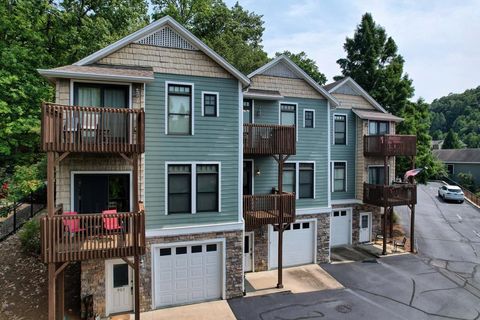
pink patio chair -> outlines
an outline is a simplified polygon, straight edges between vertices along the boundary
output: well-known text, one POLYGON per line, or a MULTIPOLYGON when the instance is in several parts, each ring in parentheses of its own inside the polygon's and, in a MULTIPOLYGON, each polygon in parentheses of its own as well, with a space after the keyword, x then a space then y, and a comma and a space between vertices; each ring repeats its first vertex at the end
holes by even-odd
MULTIPOLYGON (((77 217, 74 218, 66 218, 62 221, 66 232, 71 236, 75 235, 75 234, 86 230, 80 226, 80 219, 77 217)), ((73 212, 64 212, 63 215, 68 216, 76 216, 78 212, 71 211, 73 212)))
POLYGON ((115 209, 111 209, 113 210, 106 210, 102 211, 103 219, 103 226, 106 231, 117 231, 121 232, 123 238, 125 238, 124 230, 125 232, 125 230, 121 222, 118 217, 108 217, 108 215, 116 214, 117 210, 115 209))

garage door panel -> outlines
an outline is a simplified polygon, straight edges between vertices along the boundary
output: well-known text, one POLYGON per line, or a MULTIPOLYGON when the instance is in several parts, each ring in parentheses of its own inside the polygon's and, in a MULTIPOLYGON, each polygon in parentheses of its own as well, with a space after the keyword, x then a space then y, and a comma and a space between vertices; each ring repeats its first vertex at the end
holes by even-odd
POLYGON ((351 224, 351 214, 349 210, 337 210, 332 213, 331 222, 331 246, 347 245, 350 244, 350 240, 351 230, 350 228, 351 224))
POLYGON ((164 248, 157 250, 155 254, 155 302, 157 307, 179 304, 197 302, 209 299, 221 298, 222 269, 220 244, 208 244, 206 245, 198 245, 169 248, 171 254, 164 248), (158 253, 163 249, 163 255, 158 253))

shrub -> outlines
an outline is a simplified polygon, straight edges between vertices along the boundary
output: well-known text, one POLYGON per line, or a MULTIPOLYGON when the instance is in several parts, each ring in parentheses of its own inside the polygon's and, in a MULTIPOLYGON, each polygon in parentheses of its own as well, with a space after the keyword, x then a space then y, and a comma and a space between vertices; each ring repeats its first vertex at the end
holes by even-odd
POLYGON ((22 248, 25 253, 39 255, 41 250, 40 241, 40 224, 37 219, 33 219, 26 222, 23 226, 19 232, 19 237, 21 244, 22 248))

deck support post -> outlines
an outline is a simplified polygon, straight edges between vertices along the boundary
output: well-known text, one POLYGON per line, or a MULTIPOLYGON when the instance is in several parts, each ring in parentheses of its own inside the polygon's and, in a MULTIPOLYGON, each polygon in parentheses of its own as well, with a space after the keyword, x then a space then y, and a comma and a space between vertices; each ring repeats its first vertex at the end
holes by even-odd
MULTIPOLYGON (((283 288, 283 233, 284 229, 283 218, 283 211, 284 209, 281 200, 278 207, 279 209, 279 214, 278 235, 278 261, 277 265, 278 269, 278 275, 277 288, 283 288)), ((280 195, 283 193, 283 178, 284 162, 285 160, 281 154, 278 158, 279 159, 278 164, 278 191, 280 195)))
MULTIPOLYGON (((52 217, 54 214, 54 185, 55 157, 55 153, 50 151, 51 152, 47 152, 47 210, 48 216, 52 217)), ((56 320, 56 271, 57 270, 56 265, 53 261, 48 264, 48 320, 56 320)), ((52 250, 52 248, 46 248, 46 250, 52 250)))
POLYGON ((140 293, 139 288, 140 278, 139 274, 140 270, 139 271, 140 261, 140 257, 138 254, 134 256, 134 267, 135 265, 134 272, 134 306, 135 320, 140 320, 140 293))
POLYGON ((389 232, 390 238, 394 239, 393 238, 393 229, 394 221, 393 223, 394 215, 394 208, 392 207, 390 207, 389 212, 390 220, 389 218, 390 222, 389 228, 390 228, 389 232))
MULTIPOLYGON (((413 253, 415 252, 415 237, 414 233, 415 227, 414 228, 415 222, 415 204, 413 203, 411 204, 410 227, 410 252, 413 253)), ((412 159, 412 169, 415 169, 416 164, 415 163, 415 156, 413 156, 412 159)), ((415 184, 415 177, 412 177, 412 183, 415 184)))
POLYGON ((61 270, 57 269, 57 280, 56 278, 57 286, 57 297, 58 295, 57 312, 58 318, 59 320, 63 320, 64 318, 64 304, 65 300, 64 297, 64 269, 61 270))
POLYGON ((383 225, 383 242, 382 255, 386 255, 387 254, 387 250, 386 246, 387 242, 387 226, 388 212, 388 208, 387 203, 388 203, 386 190, 388 182, 388 156, 384 156, 384 179, 383 198, 384 204, 383 225))
POLYGON ((56 270, 56 266, 55 263, 50 262, 48 265, 48 320, 56 320, 56 278, 55 274, 56 270))
MULTIPOLYGON (((140 279, 139 273, 140 271, 140 256, 138 252, 134 257, 134 306, 135 320, 140 320, 140 293, 139 289, 140 279)), ((133 191, 134 211, 139 213, 139 187, 138 183, 139 175, 139 171, 138 154, 134 153, 132 156, 133 176, 133 191)), ((134 227, 134 246, 138 249, 138 243, 139 241, 138 236, 139 226, 135 222, 134 227)))

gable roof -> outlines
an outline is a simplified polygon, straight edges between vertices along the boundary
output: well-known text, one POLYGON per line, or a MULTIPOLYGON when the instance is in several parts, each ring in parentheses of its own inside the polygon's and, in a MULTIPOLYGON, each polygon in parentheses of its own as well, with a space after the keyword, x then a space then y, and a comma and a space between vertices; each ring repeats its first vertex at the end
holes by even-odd
POLYGON ((372 111, 361 109, 357 109, 353 108, 352 111, 354 113, 361 119, 367 120, 382 121, 400 122, 404 119, 393 115, 389 113, 385 113, 376 111, 372 111))
POLYGON ((136 82, 140 82, 142 83, 154 81, 154 73, 152 68, 124 67, 101 65, 92 65, 84 66, 69 65, 51 69, 36 69, 40 74, 50 80, 57 78, 73 78, 87 80, 103 80, 108 79, 120 81, 136 82))
POLYGON ((249 74, 247 78, 251 78, 257 75, 265 73, 268 70, 274 67, 279 63, 283 63, 299 78, 304 80, 317 91, 329 101, 334 106, 338 106, 339 104, 338 100, 320 85, 299 67, 290 59, 286 55, 281 55, 249 74))
POLYGON ((480 163, 480 148, 473 148, 469 149, 446 149, 432 150, 433 154, 441 161, 447 163, 480 163))
POLYGON ((371 104, 376 109, 384 113, 389 113, 372 97, 357 83, 350 77, 346 77, 342 79, 326 85, 323 87, 330 93, 332 93, 342 86, 346 84, 350 84, 352 88, 356 91, 371 104))
POLYGON ((201 51, 221 66, 241 82, 246 87, 251 81, 242 73, 229 63, 222 57, 214 51, 179 23, 169 16, 166 16, 131 34, 111 44, 106 47, 95 52, 73 64, 77 66, 82 66, 91 64, 105 57, 129 44, 140 40, 144 38, 165 26, 169 26, 171 28, 195 47, 201 51))

